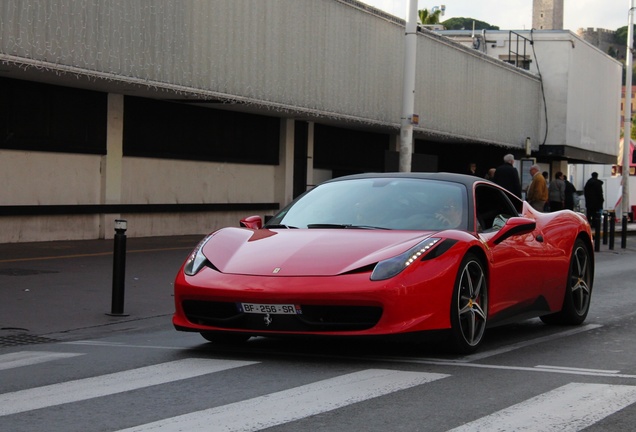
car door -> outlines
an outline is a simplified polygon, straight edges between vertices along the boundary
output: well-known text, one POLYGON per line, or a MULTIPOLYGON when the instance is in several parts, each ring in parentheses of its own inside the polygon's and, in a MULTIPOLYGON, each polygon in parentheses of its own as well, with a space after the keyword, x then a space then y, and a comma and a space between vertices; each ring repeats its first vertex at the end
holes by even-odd
MULTIPOLYGON (((545 246, 540 232, 536 229, 531 232, 511 236, 497 244, 490 242, 489 251, 490 284, 489 291, 489 313, 491 320, 504 319, 508 316, 516 315, 525 311, 530 312, 546 309, 545 302, 541 302, 541 288, 545 279, 537 261, 545 252, 545 246)), ((514 197, 510 197, 503 189, 486 184, 480 184, 475 187, 475 207, 477 234, 485 244, 496 235, 508 218, 519 215, 523 203, 514 197)))

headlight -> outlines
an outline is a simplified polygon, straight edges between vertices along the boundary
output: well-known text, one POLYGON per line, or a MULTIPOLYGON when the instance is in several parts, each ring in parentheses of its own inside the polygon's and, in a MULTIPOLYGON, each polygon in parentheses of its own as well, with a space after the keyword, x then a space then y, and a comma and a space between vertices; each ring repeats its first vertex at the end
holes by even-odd
POLYGON ((370 278, 373 281, 385 280, 394 277, 414 262, 419 259, 422 255, 427 253, 431 248, 441 240, 440 238, 429 238, 403 253, 399 255, 380 262, 375 267, 370 278))
POLYGON ((184 269, 184 273, 189 276, 195 275, 208 261, 204 254, 203 254, 202 250, 206 243, 211 239, 212 235, 209 235, 200 242, 199 243, 192 252, 185 264, 184 269))

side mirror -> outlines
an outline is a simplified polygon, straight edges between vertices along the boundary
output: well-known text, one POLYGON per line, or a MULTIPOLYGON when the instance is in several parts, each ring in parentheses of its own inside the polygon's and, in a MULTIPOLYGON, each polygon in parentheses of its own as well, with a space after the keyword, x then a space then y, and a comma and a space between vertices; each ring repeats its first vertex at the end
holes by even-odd
POLYGON ((245 228, 254 229, 260 229, 263 227, 263 223, 261 217, 257 215, 252 215, 254 216, 249 216, 240 220, 240 226, 245 228))
POLYGON ((505 224, 491 239, 489 243, 493 245, 496 245, 513 236, 525 234, 529 233, 535 230, 536 226, 536 222, 532 219, 521 217, 512 217, 507 220, 505 224))

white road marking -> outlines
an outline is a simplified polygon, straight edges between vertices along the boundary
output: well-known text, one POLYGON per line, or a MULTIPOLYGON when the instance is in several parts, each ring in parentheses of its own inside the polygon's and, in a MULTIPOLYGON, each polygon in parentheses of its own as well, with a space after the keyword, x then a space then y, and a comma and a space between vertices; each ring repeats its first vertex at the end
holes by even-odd
POLYGON ((120 342, 114 342, 95 340, 80 340, 78 341, 61 342, 62 344, 69 345, 78 345, 101 346, 109 346, 114 347, 127 346, 131 346, 120 342))
POLYGON ((396 363, 417 364, 422 364, 440 366, 448 366, 474 368, 487 369, 509 370, 535 372, 557 373, 587 376, 594 376, 618 378, 636 379, 636 375, 624 374, 620 374, 612 370, 607 371, 599 370, 590 370, 566 367, 561 367, 539 366, 534 367, 514 366, 509 366, 486 364, 457 362, 453 361, 435 360, 421 359, 415 358, 411 359, 399 358, 385 358, 376 357, 372 358, 365 358, 365 360, 372 360, 396 363))
POLYGON ((214 424, 214 430, 219 432, 246 431, 255 431, 297 420, 343 407, 352 404, 440 379, 449 376, 442 374, 398 371, 390 370, 370 369, 321 381, 247 400, 125 429, 119 432, 148 431, 159 430, 163 432, 205 430, 210 430, 210 426, 214 424))
POLYGON ((458 362, 470 362, 483 359, 515 350, 542 343, 560 339, 561 338, 596 329, 603 326, 599 324, 589 324, 572 329, 546 336, 520 342, 515 344, 507 345, 495 350, 484 351, 457 359, 458 362))
POLYGON ((63 353, 39 351, 21 351, 23 352, 18 352, 0 355, 0 370, 4 370, 14 368, 32 365, 55 360, 83 355, 79 353, 63 353))
POLYGON ((620 370, 611 370, 589 369, 585 368, 563 367, 559 366, 541 365, 537 365, 536 368, 539 369, 552 369, 560 371, 560 370, 565 371, 579 372, 595 374, 616 374, 620 373, 620 370))
POLYGON ((597 384, 571 383, 461 426, 448 432, 473 432, 489 430, 504 431, 563 432, 574 432, 585 428, 618 411, 636 402, 636 386, 597 384))
POLYGON ((92 340, 83 340, 79 341, 62 342, 63 344, 72 345, 99 346, 111 347, 118 348, 127 348, 150 349, 179 350, 183 350, 189 348, 183 346, 179 347, 175 346, 167 346, 145 345, 140 345, 130 344, 119 342, 96 341, 92 340))
POLYGON ((167 383, 248 365, 256 364, 258 362, 200 359, 192 358, 170 362, 99 376, 13 392, 0 395, 0 416, 8 415, 43 408, 119 393, 160 384, 167 383))

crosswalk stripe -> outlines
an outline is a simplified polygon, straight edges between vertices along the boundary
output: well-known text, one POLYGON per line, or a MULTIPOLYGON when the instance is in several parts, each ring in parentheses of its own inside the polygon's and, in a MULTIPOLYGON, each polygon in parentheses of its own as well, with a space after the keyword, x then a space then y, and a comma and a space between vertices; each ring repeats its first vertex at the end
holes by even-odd
POLYGON ((0 395, 0 416, 12 414, 114 394, 203 375, 239 367, 255 364, 258 362, 203 359, 190 358, 99 376, 13 392, 0 395))
POLYGON ((3 370, 32 365, 60 359, 84 355, 79 353, 63 353, 39 351, 21 351, 23 352, 18 352, 0 355, 0 370, 3 370))
POLYGON ((509 431, 559 432, 573 432, 581 430, 622 409, 636 402, 636 386, 599 384, 571 383, 456 428, 448 432, 472 432, 488 430, 509 431))
POLYGON ((443 374, 374 369, 370 369, 337 377, 239 402, 179 416, 126 429, 119 432, 136 432, 158 430, 165 432, 192 430, 209 430, 210 425, 214 425, 214 430, 226 432, 239 431, 255 431, 325 412, 366 400, 440 379, 449 376, 443 374))

